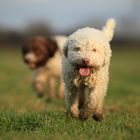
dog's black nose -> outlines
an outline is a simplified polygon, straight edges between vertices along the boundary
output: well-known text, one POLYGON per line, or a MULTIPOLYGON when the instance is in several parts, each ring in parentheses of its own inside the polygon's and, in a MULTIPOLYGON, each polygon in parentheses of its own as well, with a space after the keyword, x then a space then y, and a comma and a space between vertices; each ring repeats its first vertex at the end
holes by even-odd
POLYGON ((87 65, 88 64, 90 63, 90 59, 88 58, 83 58, 83 64, 87 65))

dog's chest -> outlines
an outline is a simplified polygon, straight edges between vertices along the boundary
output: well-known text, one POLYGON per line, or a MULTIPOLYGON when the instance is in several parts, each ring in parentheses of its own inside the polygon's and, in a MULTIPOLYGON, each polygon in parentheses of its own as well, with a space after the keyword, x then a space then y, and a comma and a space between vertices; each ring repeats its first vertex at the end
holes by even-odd
POLYGON ((81 87, 79 86, 83 85, 90 88, 94 87, 96 84, 97 78, 96 74, 92 74, 89 76, 83 77, 85 76, 79 76, 81 75, 77 74, 73 81, 73 82, 76 87, 81 87))

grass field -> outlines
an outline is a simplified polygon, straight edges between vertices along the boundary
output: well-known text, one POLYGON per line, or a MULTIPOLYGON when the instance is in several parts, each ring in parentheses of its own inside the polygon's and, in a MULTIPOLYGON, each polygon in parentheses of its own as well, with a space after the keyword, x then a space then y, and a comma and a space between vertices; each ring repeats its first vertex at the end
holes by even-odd
POLYGON ((76 140, 74 139, 82 140, 86 139, 99 140, 103 139, 106 140, 136 140, 140 139, 140 49, 121 50, 113 49, 113 55, 111 63, 110 72, 110 82, 107 96, 105 100, 105 118, 102 122, 98 123, 91 119, 85 122, 73 119, 65 114, 65 106, 64 102, 56 99, 49 103, 45 102, 45 99, 40 101, 35 95, 32 89, 31 84, 32 74, 23 63, 21 58, 20 49, 0 49, 0 139, 9 140, 35 140, 58 139, 76 140))

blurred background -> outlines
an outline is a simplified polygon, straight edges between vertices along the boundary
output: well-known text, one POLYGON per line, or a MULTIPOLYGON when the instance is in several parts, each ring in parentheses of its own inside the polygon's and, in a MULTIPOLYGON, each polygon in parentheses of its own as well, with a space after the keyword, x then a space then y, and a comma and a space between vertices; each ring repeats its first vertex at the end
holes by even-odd
POLYGON ((62 0, 26 0, 22 1, 16 0, 0 0, 0 44, 21 44, 27 37, 35 35, 39 35, 62 34, 66 34, 68 35, 77 29, 82 27, 89 26, 93 27, 100 28, 104 25, 106 20, 109 18, 115 18, 117 22, 117 28, 115 32, 115 37, 114 41, 119 42, 135 42, 135 41, 139 42, 140 38, 140 1, 138 0, 107 0, 104 2, 101 0, 96 1, 94 0, 68 0, 70 1, 62 0))
MULTIPOLYGON (((25 65, 22 60, 21 47, 24 41, 29 37, 37 35, 43 35, 47 36, 57 34, 61 34, 68 35, 80 28, 87 26, 89 26, 101 29, 105 24, 106 20, 109 18, 115 18, 117 23, 115 34, 113 40, 111 44, 113 51, 113 55, 111 63, 110 72, 110 84, 108 92, 112 94, 108 94, 108 106, 112 106, 116 102, 116 106, 113 108, 121 109, 121 107, 128 109, 129 108, 129 104, 133 104, 134 107, 130 106, 136 110, 140 105, 138 104, 140 88, 139 84, 140 82, 140 64, 139 66, 140 57, 140 0, 108 0, 104 1, 100 0, 97 1, 93 0, 21 0, 0 0, 0 110, 8 110, 15 109, 21 112, 28 110, 32 110, 34 106, 37 99, 33 90, 31 86, 32 76, 32 72, 25 65), (119 102, 115 101, 118 96, 119 102), (29 97, 33 97, 31 101, 29 97), (126 100, 125 105, 124 100, 126 100)), ((54 107, 57 103, 50 105, 50 108, 54 107)), ((58 106, 59 110, 60 108, 59 104, 58 106)), ((61 107, 64 109, 64 106, 61 107)))

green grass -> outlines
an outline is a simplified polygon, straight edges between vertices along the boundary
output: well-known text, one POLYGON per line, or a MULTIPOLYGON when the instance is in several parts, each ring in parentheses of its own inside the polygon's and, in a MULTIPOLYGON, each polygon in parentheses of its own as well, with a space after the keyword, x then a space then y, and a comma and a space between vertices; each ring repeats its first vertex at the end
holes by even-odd
POLYGON ((40 100, 36 97, 34 92, 31 87, 32 73, 23 63, 21 58, 20 49, 1 49, 0 52, 0 139, 9 140, 34 140, 41 139, 39 140, 54 139, 63 140, 61 139, 73 140, 77 139, 83 140, 87 139, 98 140, 104 139, 105 140, 136 140, 140 139, 140 61, 140 49, 122 50, 113 49, 113 55, 111 63, 110 72, 110 80, 108 92, 107 96, 105 100, 105 118, 102 122, 98 123, 91 119, 85 122, 80 121, 72 118, 65 114, 65 106, 64 101, 59 100, 55 99, 51 102, 47 103, 44 99, 40 100))

